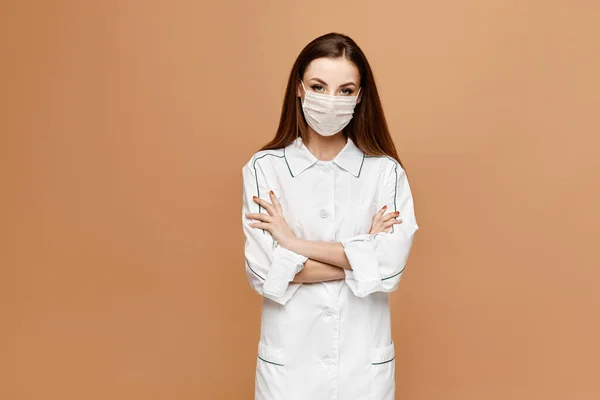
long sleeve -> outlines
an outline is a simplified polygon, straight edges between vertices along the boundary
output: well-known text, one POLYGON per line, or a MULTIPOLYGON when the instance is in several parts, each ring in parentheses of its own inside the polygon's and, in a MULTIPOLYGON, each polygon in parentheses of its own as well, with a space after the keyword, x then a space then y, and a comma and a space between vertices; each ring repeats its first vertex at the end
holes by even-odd
POLYGON ((252 158, 242 169, 243 191, 242 224, 245 237, 245 266, 247 278, 251 286, 257 293, 278 303, 284 305, 300 287, 301 283, 291 282, 296 274, 301 271, 308 258, 278 245, 267 230, 251 227, 250 223, 260 221, 247 219, 244 215, 249 212, 269 214, 253 200, 253 195, 271 202, 269 195, 269 188, 265 187, 265 181, 260 170, 252 158))
POLYGON ((390 232, 380 232, 373 235, 367 233, 343 239, 341 242, 352 269, 345 271, 346 276, 345 280, 354 294, 358 297, 364 297, 374 292, 390 292, 396 290, 402 276, 418 226, 416 222, 412 195, 406 173, 399 163, 394 160, 395 164, 387 178, 384 193, 384 202, 387 206, 387 213, 399 210, 402 223, 393 225, 390 232))

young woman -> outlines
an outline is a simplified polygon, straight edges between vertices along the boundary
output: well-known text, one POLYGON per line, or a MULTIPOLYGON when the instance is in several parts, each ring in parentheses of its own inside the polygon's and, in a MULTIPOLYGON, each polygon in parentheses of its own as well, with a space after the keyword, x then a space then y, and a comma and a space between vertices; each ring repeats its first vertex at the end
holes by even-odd
POLYGON ((407 261, 417 226, 409 183, 390 136, 371 69, 364 54, 354 41, 345 35, 330 33, 315 39, 303 49, 293 66, 286 89, 279 126, 274 139, 253 155, 243 168, 243 228, 245 236, 246 275, 250 284, 263 298, 261 330, 256 368, 255 400, 393 400, 395 391, 395 366, 388 294, 397 288, 407 261))

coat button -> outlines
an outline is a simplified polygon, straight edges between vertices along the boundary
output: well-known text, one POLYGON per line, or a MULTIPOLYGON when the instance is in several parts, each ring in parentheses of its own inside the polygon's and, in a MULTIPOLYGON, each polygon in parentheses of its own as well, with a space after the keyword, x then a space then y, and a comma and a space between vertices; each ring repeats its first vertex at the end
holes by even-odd
POLYGON ((325 314, 329 316, 333 315, 335 313, 334 309, 330 308, 328 308, 325 310, 325 314))
POLYGON ((323 172, 327 173, 328 172, 332 169, 329 166, 325 165, 322 168, 323 172))
POLYGON ((321 209, 320 212, 320 216, 323 218, 327 218, 329 214, 327 210, 323 209, 321 209))

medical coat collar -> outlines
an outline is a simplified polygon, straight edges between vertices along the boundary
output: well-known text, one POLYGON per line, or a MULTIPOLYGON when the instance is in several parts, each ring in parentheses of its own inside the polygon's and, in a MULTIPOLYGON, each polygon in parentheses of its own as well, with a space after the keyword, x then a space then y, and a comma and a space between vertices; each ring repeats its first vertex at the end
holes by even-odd
MULTIPOLYGON (((319 161, 308 149, 304 144, 301 137, 298 137, 290 144, 284 148, 284 155, 291 173, 295 177, 314 164, 319 161)), ((365 154, 355 144, 350 138, 347 138, 347 143, 332 161, 341 168, 358 177, 362 168, 365 154)))

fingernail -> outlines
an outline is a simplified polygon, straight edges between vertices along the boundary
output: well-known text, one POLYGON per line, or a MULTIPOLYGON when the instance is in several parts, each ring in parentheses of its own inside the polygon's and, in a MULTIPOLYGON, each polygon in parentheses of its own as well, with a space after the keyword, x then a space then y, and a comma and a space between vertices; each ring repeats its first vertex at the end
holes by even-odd
POLYGON ((257 196, 253 196, 253 199, 257 199, 257 196))
POLYGON ((399 211, 396 211, 395 214, 398 215, 400 214, 399 211))
POLYGON ((383 209, 386 209, 388 207, 385 205, 384 204, 383 209))
POLYGON ((274 193, 271 189, 270 192, 270 194, 274 195, 274 193))

